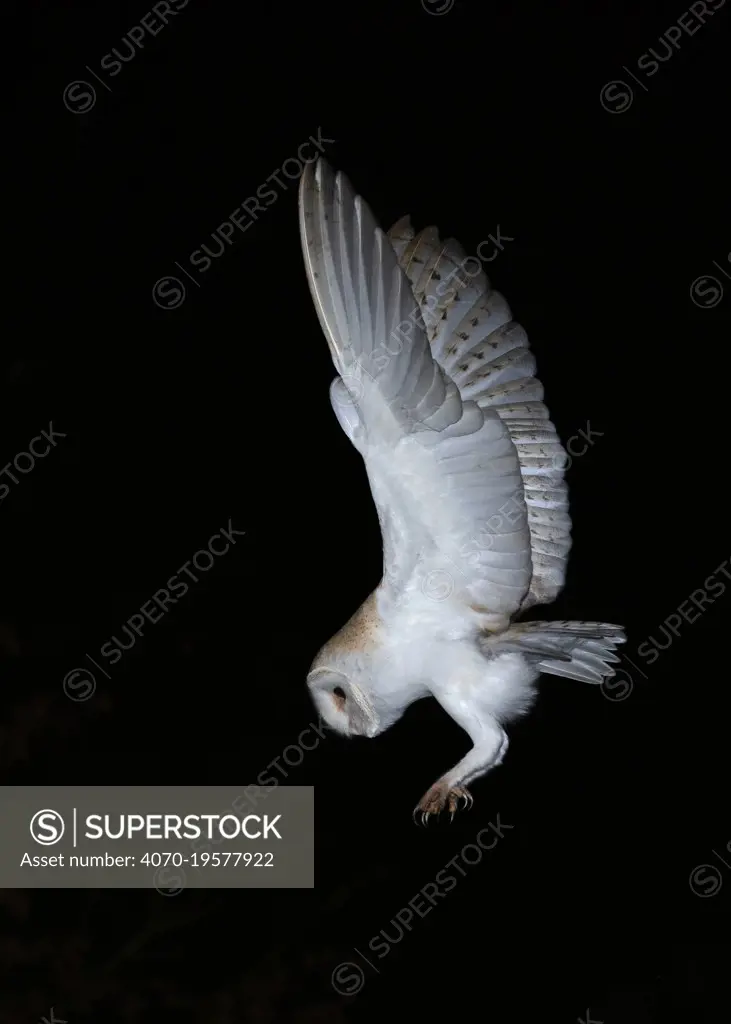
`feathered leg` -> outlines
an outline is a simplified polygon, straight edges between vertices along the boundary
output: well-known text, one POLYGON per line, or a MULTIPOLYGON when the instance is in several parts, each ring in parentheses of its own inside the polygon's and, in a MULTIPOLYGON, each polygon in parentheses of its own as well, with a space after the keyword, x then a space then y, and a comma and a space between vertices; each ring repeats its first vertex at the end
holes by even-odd
POLYGON ((450 706, 445 708, 454 720, 463 727, 473 741, 473 747, 456 765, 433 785, 422 798, 414 811, 414 818, 426 825, 430 815, 439 814, 446 806, 452 817, 463 799, 465 807, 472 805, 472 797, 465 786, 501 764, 508 749, 508 737, 498 722, 493 717, 485 716, 479 720, 464 713, 456 701, 450 706))

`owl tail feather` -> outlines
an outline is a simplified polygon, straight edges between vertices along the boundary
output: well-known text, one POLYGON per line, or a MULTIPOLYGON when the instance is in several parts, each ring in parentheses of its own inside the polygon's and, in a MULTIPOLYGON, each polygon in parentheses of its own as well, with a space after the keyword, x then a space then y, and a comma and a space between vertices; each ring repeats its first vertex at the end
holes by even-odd
POLYGON ((616 674, 612 664, 621 661, 614 648, 627 641, 623 628, 615 624, 575 621, 536 622, 514 623, 504 632, 487 638, 484 642, 485 653, 492 655, 507 653, 520 653, 541 672, 583 682, 599 684, 616 674))

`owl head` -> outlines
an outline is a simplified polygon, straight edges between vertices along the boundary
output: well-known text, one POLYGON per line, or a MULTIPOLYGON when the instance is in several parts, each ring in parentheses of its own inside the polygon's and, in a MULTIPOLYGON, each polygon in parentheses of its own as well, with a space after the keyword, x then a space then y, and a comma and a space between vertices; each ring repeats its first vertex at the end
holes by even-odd
POLYGON ((373 737, 383 729, 380 718, 366 689, 355 682, 341 670, 333 667, 318 666, 316 661, 308 674, 307 682, 314 702, 319 713, 326 724, 335 731, 343 735, 373 737))

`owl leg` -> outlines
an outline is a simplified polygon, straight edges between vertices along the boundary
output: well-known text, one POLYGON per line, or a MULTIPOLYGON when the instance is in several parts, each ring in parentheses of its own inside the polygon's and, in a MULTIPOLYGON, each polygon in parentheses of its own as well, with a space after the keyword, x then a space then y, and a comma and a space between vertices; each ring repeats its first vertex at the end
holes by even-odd
POLYGON ((446 807, 453 817, 462 798, 466 807, 472 805, 472 798, 465 786, 503 762, 508 746, 508 737, 498 722, 489 716, 483 716, 479 721, 471 717, 462 721, 453 709, 449 708, 450 713, 469 734, 474 746, 465 757, 430 788, 414 810, 415 821, 421 817, 422 824, 426 824, 431 815, 438 814, 446 807))

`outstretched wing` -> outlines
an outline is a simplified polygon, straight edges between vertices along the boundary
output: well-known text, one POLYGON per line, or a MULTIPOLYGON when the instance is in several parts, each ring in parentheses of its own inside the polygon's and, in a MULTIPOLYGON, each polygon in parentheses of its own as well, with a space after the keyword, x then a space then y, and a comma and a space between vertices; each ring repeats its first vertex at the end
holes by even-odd
MULTIPOLYGON (((440 240, 436 227, 427 227, 416 236, 408 218, 404 217, 387 232, 418 301, 434 357, 458 385, 462 398, 474 400, 481 408, 494 410, 503 420, 518 452, 527 508, 533 568, 532 582, 520 610, 555 600, 564 584, 568 557, 571 545, 568 493, 564 475, 567 457, 544 404, 542 384, 535 376, 536 366, 524 329, 512 319, 510 307, 502 295, 491 288, 482 266, 482 258, 468 258, 455 239, 440 240)), ((484 258, 494 259, 492 246, 484 258)))
POLYGON ((531 578, 530 539, 518 456, 507 427, 496 411, 464 399, 449 373, 435 359, 419 317, 419 305, 392 246, 365 203, 342 174, 335 175, 323 159, 305 169, 300 186, 300 224, 303 250, 311 291, 339 378, 331 389, 331 400, 340 423, 364 459, 384 536, 384 577, 379 594, 387 604, 419 586, 429 597, 429 587, 439 581, 466 602, 502 618, 515 614, 525 597, 531 578))

